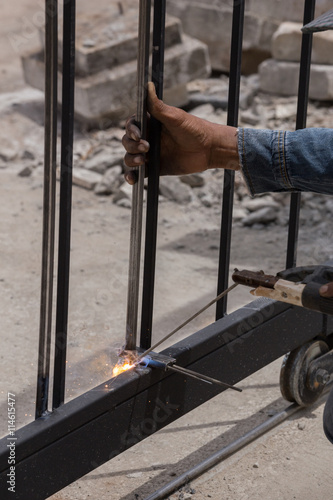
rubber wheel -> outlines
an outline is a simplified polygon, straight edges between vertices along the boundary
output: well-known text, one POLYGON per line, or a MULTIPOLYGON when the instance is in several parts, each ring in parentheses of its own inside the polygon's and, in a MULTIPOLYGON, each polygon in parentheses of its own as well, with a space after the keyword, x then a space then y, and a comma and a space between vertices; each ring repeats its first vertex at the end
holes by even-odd
POLYGON ((320 396, 325 386, 319 383, 315 390, 311 389, 307 383, 309 366, 312 361, 329 351, 328 345, 322 341, 311 341, 285 355, 282 365, 280 375, 280 388, 282 396, 288 401, 295 402, 301 406, 308 406, 314 403, 320 396))

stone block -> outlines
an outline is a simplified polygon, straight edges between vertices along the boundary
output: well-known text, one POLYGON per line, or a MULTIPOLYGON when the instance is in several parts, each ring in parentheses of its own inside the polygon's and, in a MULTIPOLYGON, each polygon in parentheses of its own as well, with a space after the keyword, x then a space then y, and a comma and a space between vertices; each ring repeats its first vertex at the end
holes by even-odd
MULTIPOLYGON (((270 59, 263 62, 259 67, 260 85, 261 90, 273 94, 285 96, 297 95, 298 91, 299 67, 299 63, 280 61, 270 59)), ((314 64, 311 67, 311 73, 309 93, 310 99, 325 101, 333 100, 333 66, 314 64)))
MULTIPOLYGON (((169 5, 169 12, 181 19, 184 32, 202 41, 208 46, 210 59, 213 69, 224 71, 229 71, 230 61, 230 53, 232 18, 232 2, 225 1, 213 2, 193 2, 186 0, 180 2, 175 0, 170 0, 169 5)), ((270 51, 271 37, 276 30, 279 24, 276 20, 263 17, 259 9, 259 14, 248 11, 245 15, 243 50, 243 73, 251 73, 256 71, 259 63, 270 55, 270 51)))
MULTIPOLYGON (((302 22, 304 9, 304 0, 273 0, 269 1, 265 0, 247 0, 246 5, 246 9, 251 12, 260 13, 261 16, 273 18, 282 21, 295 21, 302 22)), ((316 16, 318 16, 332 8, 332 4, 331 0, 317 0, 316 5, 316 16)))
POLYGON ((73 184, 86 189, 91 190, 101 181, 103 176, 101 174, 78 167, 73 167, 73 184))
MULTIPOLYGON (((300 60, 301 46, 302 40, 301 23, 283 22, 274 34, 272 40, 272 55, 274 59, 296 62, 300 60)), ((318 64, 333 64, 333 31, 317 32, 313 37, 312 58, 312 62, 318 64)))
MULTIPOLYGON (((95 74, 76 78, 75 87, 75 113, 77 118, 91 126, 96 126, 100 128, 106 128, 119 119, 123 119, 135 112, 136 104, 136 80, 137 64, 135 60, 119 65, 112 69, 106 69, 95 74)), ((186 102, 179 103, 179 97, 185 98, 186 94, 185 87, 188 82, 197 78, 207 77, 210 73, 210 67, 207 48, 204 44, 197 40, 184 36, 182 43, 168 48, 165 53, 165 101, 175 105, 185 104, 186 102), (179 90, 175 96, 175 89, 179 90)), ((28 84, 41 90, 44 90, 44 66, 42 52, 24 56, 22 58, 25 80, 28 84)), ((61 88, 61 74, 59 74, 59 88, 61 88)))
MULTIPOLYGON (((112 12, 78 13, 76 21, 76 70, 77 74, 82 76, 97 73, 105 69, 110 69, 121 64, 132 61, 137 58, 138 37, 138 10, 132 8, 127 10, 123 13, 111 11, 112 12)), ((165 48, 181 43, 182 39, 181 25, 179 20, 171 16, 167 16, 165 30, 165 48)), ((60 33, 58 50, 60 61, 62 60, 62 33, 60 33)), ((44 44, 44 34, 42 31, 41 36, 42 41, 44 44)))

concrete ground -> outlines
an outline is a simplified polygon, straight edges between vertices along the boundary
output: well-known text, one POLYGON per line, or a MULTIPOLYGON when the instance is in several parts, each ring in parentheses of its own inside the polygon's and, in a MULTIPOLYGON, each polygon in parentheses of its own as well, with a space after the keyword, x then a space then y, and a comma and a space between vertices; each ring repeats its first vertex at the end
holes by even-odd
MULTIPOLYGON (((72 258, 67 393, 68 400, 109 378, 116 347, 123 343, 126 303, 128 242, 129 238, 129 211, 79 188, 74 188, 72 258)), ((54 500, 76 499, 142 500, 161 486, 237 438, 288 405, 280 396, 278 380, 280 359, 242 382, 243 394, 227 391, 53 496, 54 500)), ((1 436, 6 433, 6 394, 11 391, 17 395, 18 427, 33 420, 35 392, 40 282, 42 191, 42 178, 40 168, 29 178, 17 177, 21 164, 17 162, 2 162, 0 170, 0 237, 1 265, 0 276, 1 338, 0 390, 1 436)), ((191 483, 188 487, 172 495, 172 499, 257 500, 264 498, 271 500, 315 500, 332 498, 333 474, 331 469, 332 447, 323 435, 322 424, 323 400, 309 410, 302 410, 282 425, 191 483)), ((167 201, 161 205, 156 295, 155 333, 162 336, 214 296, 216 286, 217 250, 219 214, 207 208, 192 206, 179 206, 167 201)), ((2 7, 3 21, 0 28, 0 146, 21 151, 25 148, 41 148, 44 133, 35 111, 41 106, 41 96, 28 90, 23 82, 18 53, 13 48, 15 37, 25 33, 27 47, 38 43, 36 29, 24 32, 22 26, 40 10, 31 0, 23 0, 14 8, 7 3, 2 7), (28 92, 27 102, 16 110, 8 107, 10 99, 22 100, 22 92, 28 92)), ((268 232, 239 227, 235 228, 232 255, 232 266, 270 269, 277 270, 283 267, 286 229, 275 226, 268 232)), ((300 263, 307 263, 321 253, 328 240, 315 240, 303 230, 300 237, 300 263)), ((188 327, 177 338, 197 330, 213 320, 213 311, 209 311, 188 327)), ((246 289, 229 296, 231 309, 243 304, 250 298, 246 289)))

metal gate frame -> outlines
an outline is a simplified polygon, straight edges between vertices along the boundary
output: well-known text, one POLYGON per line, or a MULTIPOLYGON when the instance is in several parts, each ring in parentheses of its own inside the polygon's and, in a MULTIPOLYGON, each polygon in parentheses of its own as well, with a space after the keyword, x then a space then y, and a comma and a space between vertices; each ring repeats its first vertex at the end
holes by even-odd
MULTIPOLYGON (((48 412, 49 349, 51 332, 50 311, 52 300, 54 209, 56 141, 57 77, 57 0, 46 0, 46 90, 44 223, 43 252, 42 283, 40 350, 37 391, 36 420, 15 432, 16 463, 15 468, 17 483, 15 498, 40 500, 48 497, 223 391, 220 387, 211 386, 179 374, 172 374, 152 369, 129 371, 64 404, 65 372, 68 301, 74 100, 75 0, 64 0, 64 34, 61 178, 59 239, 55 361, 52 412, 48 412)), ((289 351, 314 338, 324 338, 333 345, 333 318, 300 308, 266 299, 259 299, 226 316, 226 299, 218 305, 216 322, 161 352, 176 359, 177 364, 193 369, 231 384, 235 384, 289 351)), ((148 317, 143 317, 145 335, 141 336, 141 348, 147 348, 151 343, 151 338, 156 242, 158 174, 149 187, 147 214, 153 214, 148 222, 150 228, 145 261, 144 292, 148 298, 148 317)), ((228 125, 237 126, 241 67, 241 57, 245 0, 234 0, 228 116, 228 125)), ((224 183, 218 292, 226 289, 228 285, 234 181, 234 171, 226 171, 224 183)), ((305 128, 309 82, 312 35, 303 35, 296 128, 305 128)), ((301 194, 293 193, 291 197, 290 219, 286 267, 295 266, 301 194)), ((9 470, 8 457, 8 444, 12 438, 8 436, 0 441, 0 484, 1 499, 12 498, 7 483, 9 470)), ((154 34, 161 37, 165 11, 165 0, 154 0, 154 34)), ((163 50, 154 61, 153 75, 160 83, 160 96, 163 79, 163 50)), ((315 0, 305 0, 304 13, 304 25, 314 18, 315 0)))

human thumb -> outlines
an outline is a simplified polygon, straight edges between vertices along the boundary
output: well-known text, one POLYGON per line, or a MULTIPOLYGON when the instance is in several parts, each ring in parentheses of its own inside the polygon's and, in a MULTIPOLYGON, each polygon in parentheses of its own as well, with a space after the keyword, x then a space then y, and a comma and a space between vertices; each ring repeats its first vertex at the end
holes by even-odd
POLYGON ((154 82, 148 82, 148 89, 147 102, 148 112, 155 118, 162 122, 163 122, 166 116, 166 112, 169 106, 165 104, 162 100, 158 99, 156 92, 154 82))
POLYGON ((327 284, 322 286, 319 291, 320 295, 324 297, 331 298, 333 298, 333 282, 327 284))

